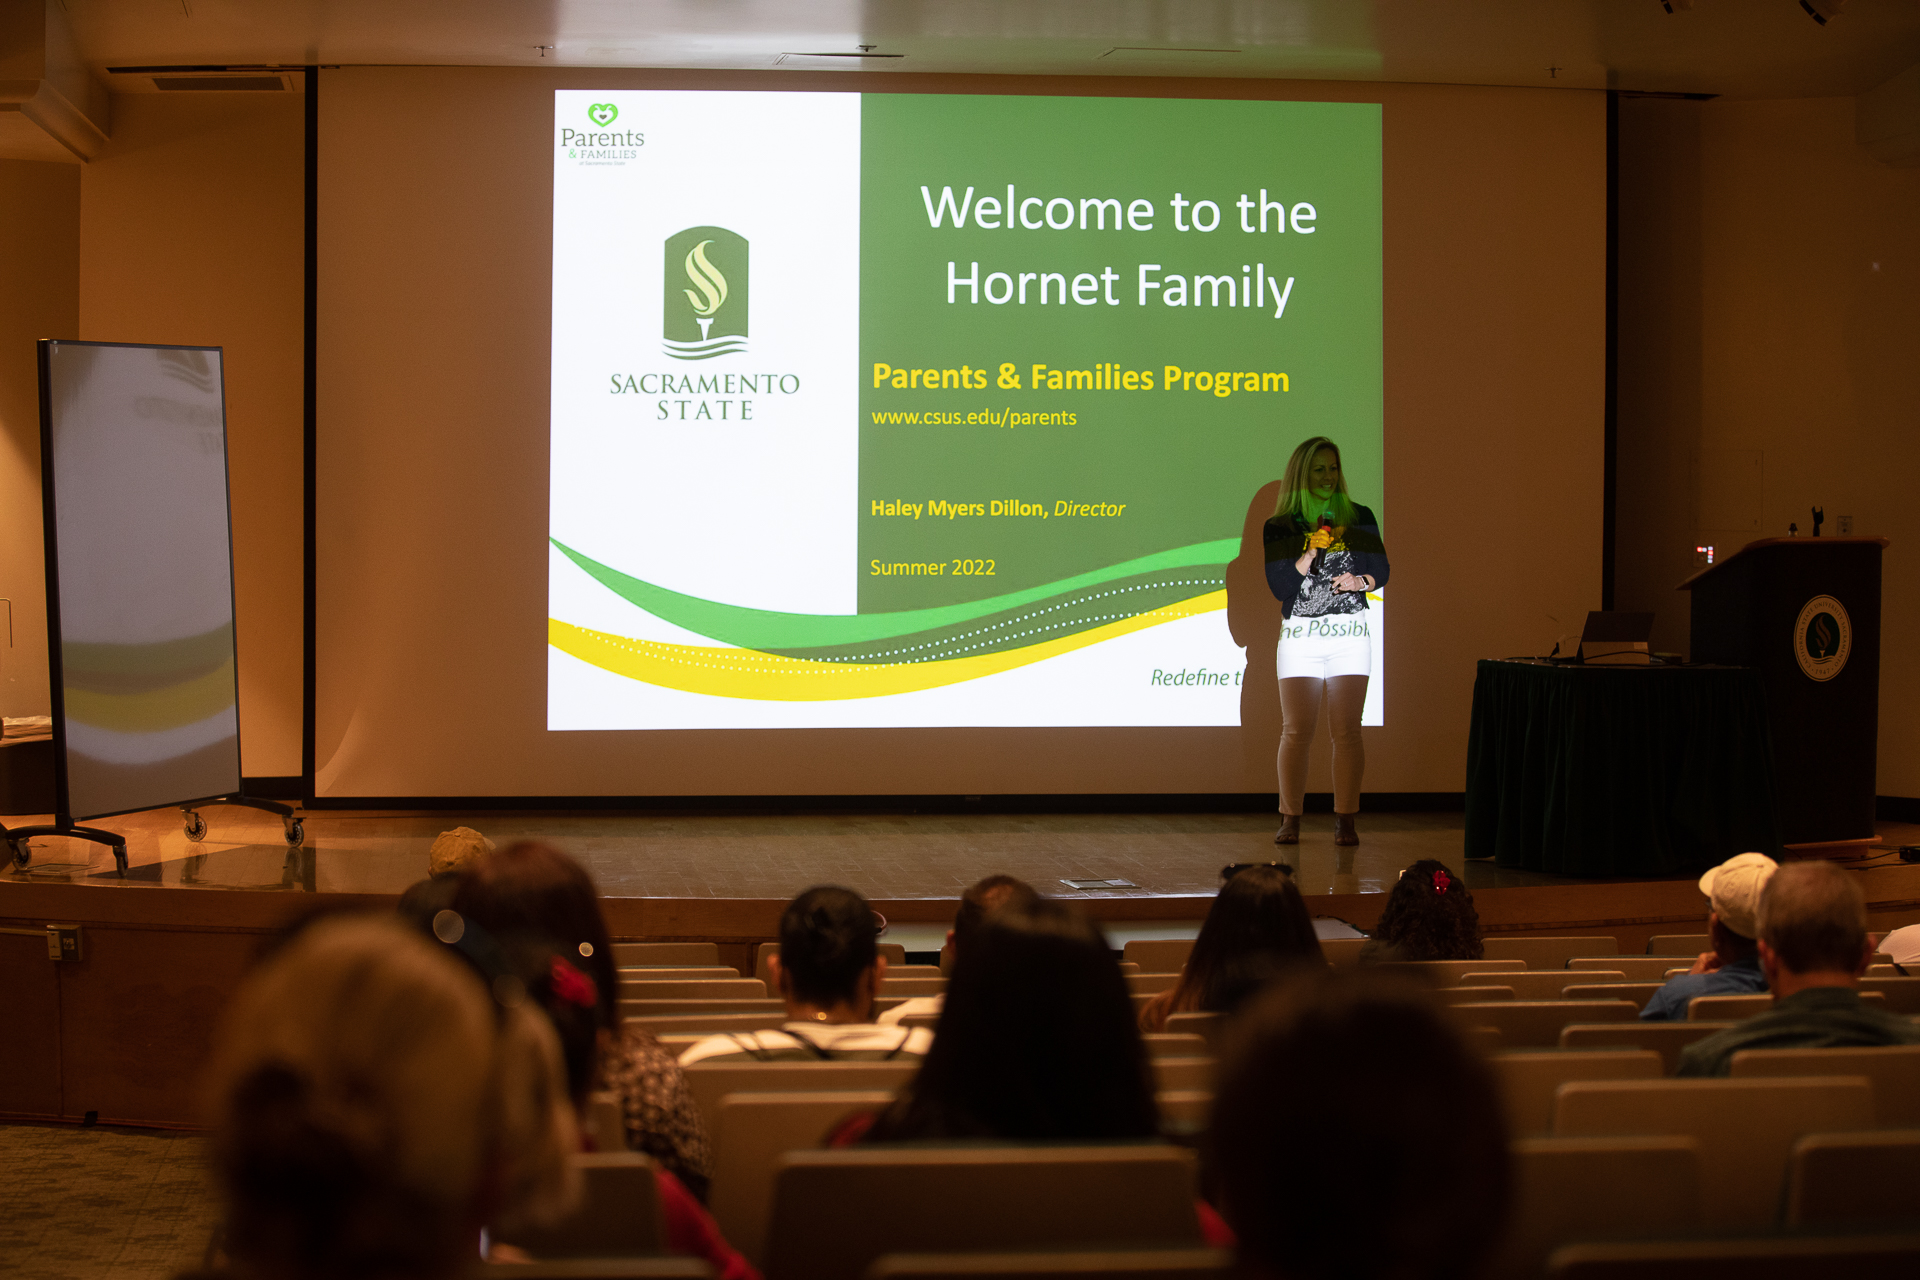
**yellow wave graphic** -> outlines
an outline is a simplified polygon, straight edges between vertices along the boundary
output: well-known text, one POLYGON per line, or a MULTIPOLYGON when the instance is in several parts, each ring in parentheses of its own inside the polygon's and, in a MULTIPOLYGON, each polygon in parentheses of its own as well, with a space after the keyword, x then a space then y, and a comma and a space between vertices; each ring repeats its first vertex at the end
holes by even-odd
POLYGON ((73 720, 104 729, 125 733, 155 732, 199 722, 235 704, 235 672, 231 659, 211 671, 187 681, 146 690, 108 692, 66 685, 63 692, 64 713, 73 720))
POLYGON ((887 696, 951 685, 1021 667, 1157 625, 1226 608, 1226 591, 1212 592, 1090 630, 1018 648, 974 656, 908 664, 862 664, 796 659, 754 650, 666 644, 596 631, 549 618, 549 642, 554 648, 604 670, 649 684, 705 695, 764 701, 825 701, 887 696))

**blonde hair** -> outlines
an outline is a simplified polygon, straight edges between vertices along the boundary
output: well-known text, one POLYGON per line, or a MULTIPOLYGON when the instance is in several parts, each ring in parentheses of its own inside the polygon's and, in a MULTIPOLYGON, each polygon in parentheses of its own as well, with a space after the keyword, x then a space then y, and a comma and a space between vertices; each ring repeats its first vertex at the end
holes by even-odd
POLYGON ((477 1230, 487 1212, 534 1221, 555 1221, 579 1196, 571 1158, 581 1145, 557 1040, 544 1015, 528 1001, 498 1005, 478 975, 427 938, 392 919, 341 915, 311 925, 249 975, 226 1012, 207 1073, 215 1163, 229 1201, 229 1249, 245 1269, 313 1277, 444 1273, 470 1266, 477 1250, 477 1230))
POLYGON ((429 876, 436 876, 465 870, 495 849, 493 842, 478 831, 466 826, 459 826, 442 833, 434 839, 429 851, 429 876))
POLYGON ((1322 509, 1310 492, 1309 473, 1315 455, 1324 450, 1330 451, 1340 469, 1332 497, 1325 507, 1335 525, 1346 527, 1355 523, 1354 507, 1348 496, 1344 469, 1339 448, 1330 438, 1313 435, 1295 449, 1284 472, 1273 518, 1292 516, 1303 528, 1316 524, 1322 509))

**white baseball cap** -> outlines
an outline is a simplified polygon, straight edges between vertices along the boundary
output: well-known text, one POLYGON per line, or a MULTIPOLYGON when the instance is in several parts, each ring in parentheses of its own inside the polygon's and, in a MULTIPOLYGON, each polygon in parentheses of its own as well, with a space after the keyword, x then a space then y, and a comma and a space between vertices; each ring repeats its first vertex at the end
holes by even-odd
POLYGON ((1892 931, 1885 936, 1877 949, 1889 955, 1894 962, 1903 966, 1920 964, 1920 925, 1910 925, 1892 931))
POLYGON ((1774 860, 1762 853, 1748 852, 1739 854, 1705 873, 1698 882, 1700 891, 1709 898, 1713 911, 1727 928, 1745 938, 1754 939, 1758 934, 1758 908, 1762 892, 1778 866, 1774 860))

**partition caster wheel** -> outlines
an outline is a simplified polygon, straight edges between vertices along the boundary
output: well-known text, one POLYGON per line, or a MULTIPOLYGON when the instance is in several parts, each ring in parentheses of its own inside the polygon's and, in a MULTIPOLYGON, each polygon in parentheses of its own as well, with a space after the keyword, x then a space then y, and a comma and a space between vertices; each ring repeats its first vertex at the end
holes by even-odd
POLYGON ((30 855, 28 841, 24 839, 7 841, 8 853, 13 866, 17 869, 23 869, 27 867, 30 861, 30 855))
POLYGON ((127 850, 125 844, 118 844, 111 847, 119 876, 124 879, 127 874, 129 865, 127 850))
POLYGON ((304 841, 304 824, 303 819, 295 818, 287 822, 285 830, 285 840, 289 847, 300 847, 304 841))
POLYGON ((184 833, 187 840, 198 843, 203 840, 208 831, 208 826, 203 816, 194 811, 187 811, 184 826, 184 833))

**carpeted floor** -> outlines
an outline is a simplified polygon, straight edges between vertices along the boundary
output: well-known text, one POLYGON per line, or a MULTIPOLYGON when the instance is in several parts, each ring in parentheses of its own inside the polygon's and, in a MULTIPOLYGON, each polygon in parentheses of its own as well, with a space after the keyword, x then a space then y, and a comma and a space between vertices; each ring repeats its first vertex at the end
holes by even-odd
POLYGON ((130 1129, 0 1124, 0 1269, 12 1280, 162 1280, 200 1265, 218 1211, 202 1164, 204 1139, 200 1135, 130 1129))

